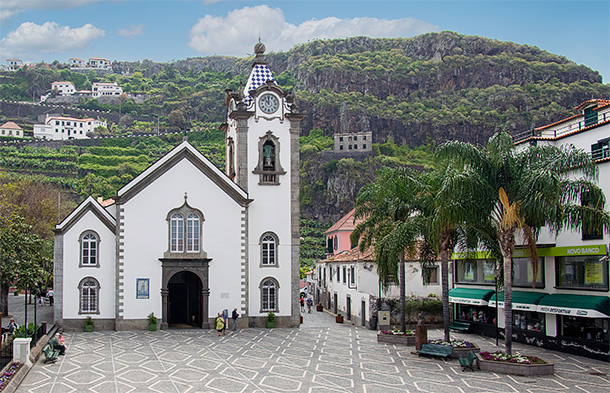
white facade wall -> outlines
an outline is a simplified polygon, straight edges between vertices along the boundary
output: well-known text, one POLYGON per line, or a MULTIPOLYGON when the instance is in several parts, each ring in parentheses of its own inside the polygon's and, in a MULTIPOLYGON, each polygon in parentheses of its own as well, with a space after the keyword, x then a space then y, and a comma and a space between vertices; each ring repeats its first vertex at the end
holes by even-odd
POLYGON ((290 316, 293 300, 290 290, 291 274, 291 240, 290 223, 291 219, 290 156, 290 145, 289 122, 275 119, 258 123, 251 118, 248 133, 248 144, 249 148, 248 161, 248 197, 254 200, 249 207, 249 232, 248 236, 249 274, 249 316, 261 316, 267 313, 261 311, 261 298, 259 286, 263 279, 270 276, 276 279, 279 284, 278 297, 278 316, 290 316), (281 165, 287 174, 279 175, 279 185, 259 185, 259 175, 251 172, 258 164, 258 146, 259 140, 268 130, 272 130, 274 135, 280 140, 279 158, 281 165), (266 232, 272 232, 276 234, 279 240, 277 259, 278 263, 277 267, 262 267, 260 237, 266 232))
POLYGON ((115 255, 116 251, 115 234, 105 226, 93 212, 89 211, 63 235, 63 302, 62 306, 64 319, 83 319, 86 315, 79 314, 80 306, 80 297, 78 285, 84 277, 93 277, 100 283, 99 296, 99 314, 91 315, 92 319, 113 319, 115 315, 115 255), (99 267, 90 266, 80 267, 80 237, 84 232, 90 230, 99 235, 99 267))
POLYGON ((34 137, 43 139, 52 140, 81 139, 88 138, 87 133, 92 132, 99 126, 106 127, 107 123, 104 121, 90 118, 88 119, 80 119, 60 117, 48 117, 45 125, 35 124, 34 127, 34 137))
POLYGON ((162 269, 160 260, 169 247, 169 226, 166 218, 170 211, 183 205, 185 192, 188 196, 187 202, 192 208, 199 209, 204 215, 201 237, 203 249, 211 259, 209 273, 209 316, 212 321, 221 310, 240 306, 241 263, 240 246, 242 214, 242 208, 187 160, 182 160, 122 206, 121 214, 124 218, 124 319, 142 319, 152 312, 156 315, 162 315, 161 297, 157 289, 162 287, 162 269), (136 299, 136 278, 150 278, 150 287, 151 291, 149 299, 136 299))
POLYGON ((92 97, 97 98, 101 96, 117 96, 123 94, 123 89, 115 82, 113 83, 93 83, 92 88, 92 97))
POLYGON ((69 96, 73 95, 76 91, 74 84, 71 82, 53 82, 51 86, 51 90, 57 90, 59 96, 69 96))

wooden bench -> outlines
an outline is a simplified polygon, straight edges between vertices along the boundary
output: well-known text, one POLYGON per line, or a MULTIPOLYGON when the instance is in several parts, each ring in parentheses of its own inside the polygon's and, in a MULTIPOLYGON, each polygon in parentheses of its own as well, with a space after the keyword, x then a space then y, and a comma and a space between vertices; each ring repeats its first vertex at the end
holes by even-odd
POLYGON ((462 332, 466 332, 468 331, 470 327, 470 323, 466 322, 461 322, 455 321, 450 325, 450 329, 456 331, 462 332))
POLYGON ((434 357, 450 358, 452 354, 453 350, 453 346, 449 346, 430 344, 423 344, 421 349, 415 353, 419 355, 419 356, 424 355, 434 357))
POLYGON ((477 358, 473 351, 469 351, 467 357, 465 358, 459 358, 459 362, 462 367, 462 372, 463 372, 467 369, 471 369, 474 373, 474 365, 475 361, 477 358))
POLYGON ((55 363, 55 362, 59 355, 59 351, 53 350, 50 345, 46 345, 43 349, 43 353, 45 357, 44 363, 50 362, 55 363))

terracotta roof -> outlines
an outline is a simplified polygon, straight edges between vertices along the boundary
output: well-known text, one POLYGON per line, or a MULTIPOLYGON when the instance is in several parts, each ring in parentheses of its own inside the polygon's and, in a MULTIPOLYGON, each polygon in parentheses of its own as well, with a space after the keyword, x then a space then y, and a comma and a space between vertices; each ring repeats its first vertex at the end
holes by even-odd
POLYGON ((375 259, 374 252, 373 248, 369 248, 363 253, 360 252, 358 247, 353 247, 355 248, 336 254, 321 262, 338 262, 361 261, 374 261, 375 259))
MULTIPOLYGON (((337 231, 341 230, 342 231, 353 231, 356 225, 354 217, 355 209, 353 209, 340 219, 334 224, 326 231, 324 233, 326 234, 337 231)), ((358 223, 361 221, 357 219, 358 223)))
POLYGON ((73 57, 69 59, 71 60, 75 60, 84 61, 82 59, 73 57))
POLYGON ((581 109, 591 104, 597 103, 598 105, 602 104, 606 105, 610 103, 610 100, 600 99, 593 99, 585 101, 573 109, 578 110, 583 110, 581 109))
POLYGON ((0 127, 0 128, 5 129, 12 129, 17 130, 21 130, 23 129, 16 124, 16 123, 10 121, 8 122, 7 122, 1 126, 0 127))
POLYGON ((542 130, 571 120, 576 119, 574 118, 585 116, 582 114, 579 114, 572 116, 558 121, 541 127, 535 128, 535 131, 542 130))
POLYGON ((12 59, 7 59, 7 61, 22 61, 20 59, 14 58, 10 58, 12 59))

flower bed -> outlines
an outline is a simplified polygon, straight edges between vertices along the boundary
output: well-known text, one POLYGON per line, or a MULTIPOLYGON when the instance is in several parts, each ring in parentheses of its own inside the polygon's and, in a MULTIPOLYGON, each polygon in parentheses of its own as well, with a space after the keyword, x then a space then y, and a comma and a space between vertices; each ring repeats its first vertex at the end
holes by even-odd
POLYGON ((7 386, 13 377, 21 367, 20 363, 15 362, 10 365, 10 366, 6 368, 0 377, 0 391, 3 391, 7 386))
POLYGON ((387 343, 397 345, 405 345, 410 346, 415 345, 415 335, 413 331, 409 330, 403 333, 399 330, 395 329, 393 330, 383 330, 378 333, 377 338, 377 343, 387 343))
POLYGON ((459 339, 452 340, 449 342, 439 339, 434 340, 428 340, 429 345, 430 344, 448 346, 453 346, 453 351, 451 357, 452 359, 465 358, 467 357, 470 351, 477 353, 481 350, 474 344, 468 341, 459 339))
POLYGON ((477 355, 481 371, 486 371, 527 376, 538 375, 554 375, 554 364, 549 363, 542 359, 536 357, 517 354, 509 355, 501 351, 492 353, 483 351, 477 355))

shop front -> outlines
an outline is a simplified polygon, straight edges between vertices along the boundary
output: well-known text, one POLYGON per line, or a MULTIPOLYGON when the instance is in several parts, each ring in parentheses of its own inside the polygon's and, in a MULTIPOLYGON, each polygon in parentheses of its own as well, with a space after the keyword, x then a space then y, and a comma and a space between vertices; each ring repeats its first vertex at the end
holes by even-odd
POLYGON ((494 290, 471 288, 454 288, 449 291, 449 302, 454 304, 454 321, 469 322, 471 332, 487 336, 494 336, 496 319, 495 310, 488 308, 489 300, 494 293, 494 290))
MULTIPOLYGON (((513 332, 515 333, 520 331, 525 332, 545 333, 545 318, 544 314, 538 312, 538 302, 548 294, 539 292, 513 291, 512 294, 513 325, 513 332)), ((497 303, 497 307, 502 310, 498 313, 503 316, 505 307, 504 302, 504 290, 498 294, 497 299, 495 294, 490 298, 489 305, 490 308, 495 308, 497 303)), ((500 327, 504 327, 504 318, 500 316, 500 327)))

